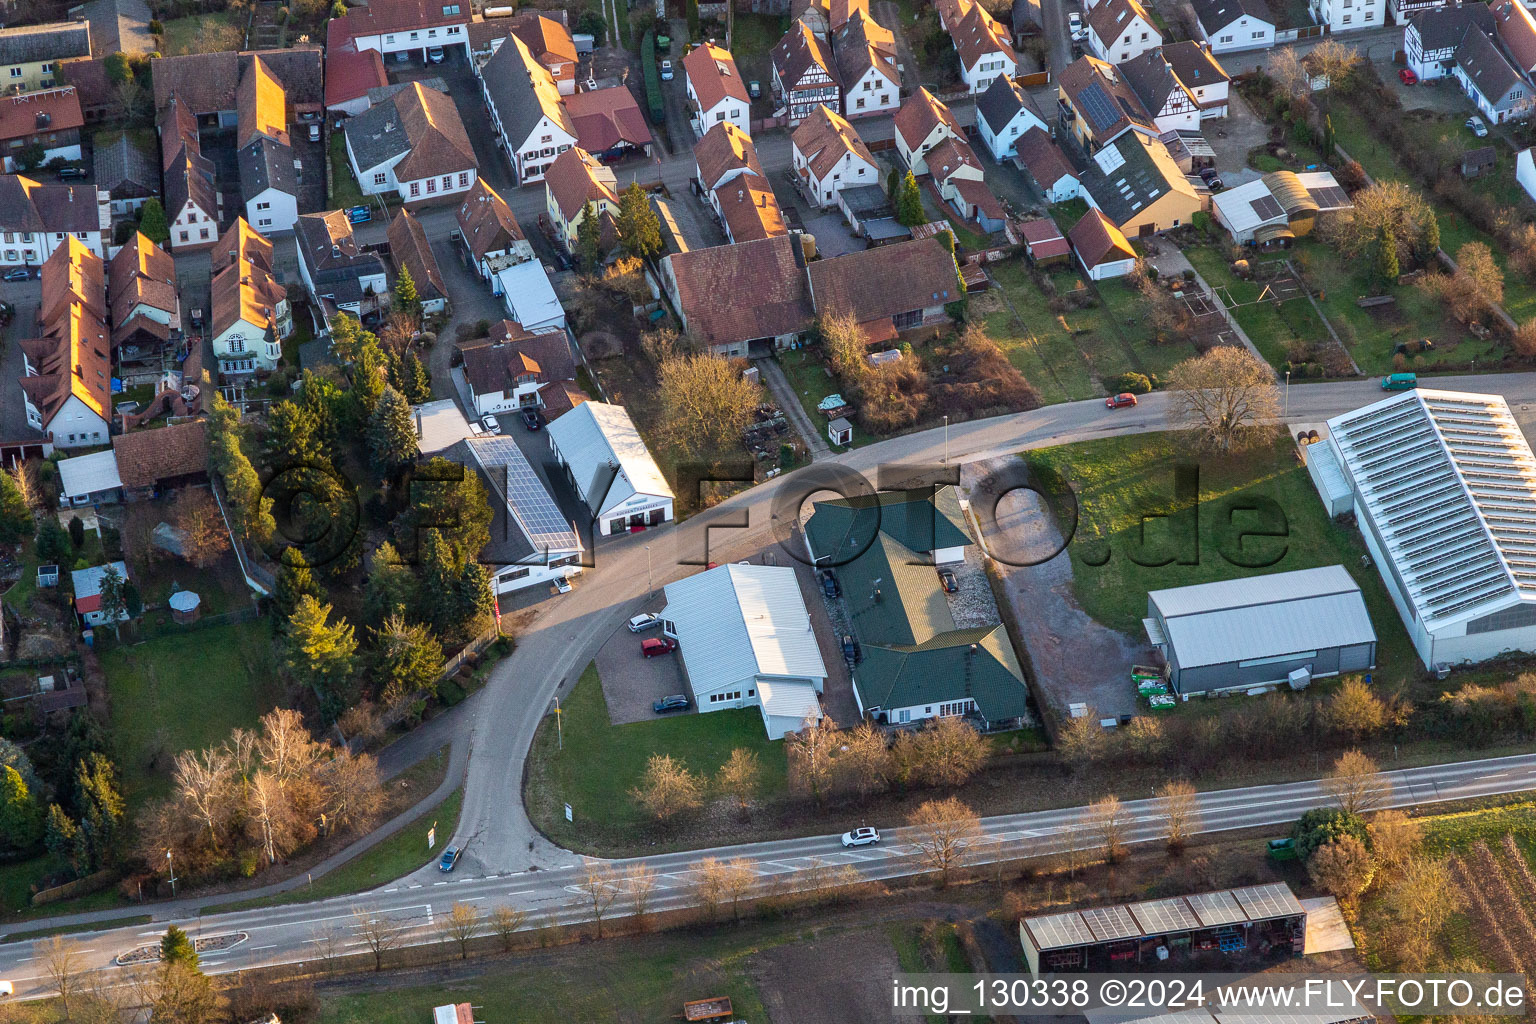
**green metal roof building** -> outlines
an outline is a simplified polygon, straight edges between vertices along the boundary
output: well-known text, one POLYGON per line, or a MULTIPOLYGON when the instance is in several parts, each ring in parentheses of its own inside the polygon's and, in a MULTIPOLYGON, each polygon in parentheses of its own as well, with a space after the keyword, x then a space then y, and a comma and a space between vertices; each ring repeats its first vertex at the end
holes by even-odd
POLYGON ((957 715, 976 716, 984 728, 1001 728, 1027 715, 1028 691, 1013 647, 1001 623, 971 628, 958 628, 935 567, 962 561, 972 538, 953 486, 930 490, 894 492, 817 503, 804 533, 813 563, 837 572, 845 604, 864 656, 853 672, 855 696, 862 713, 892 724, 957 715))

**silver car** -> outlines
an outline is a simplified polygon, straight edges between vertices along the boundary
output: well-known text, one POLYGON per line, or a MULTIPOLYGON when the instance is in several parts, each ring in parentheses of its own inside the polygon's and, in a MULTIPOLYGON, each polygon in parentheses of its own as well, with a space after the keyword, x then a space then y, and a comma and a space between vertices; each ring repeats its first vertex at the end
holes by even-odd
POLYGON ((628 628, 631 632, 638 633, 657 626, 661 621, 658 613, 646 612, 637 615, 628 620, 628 628))

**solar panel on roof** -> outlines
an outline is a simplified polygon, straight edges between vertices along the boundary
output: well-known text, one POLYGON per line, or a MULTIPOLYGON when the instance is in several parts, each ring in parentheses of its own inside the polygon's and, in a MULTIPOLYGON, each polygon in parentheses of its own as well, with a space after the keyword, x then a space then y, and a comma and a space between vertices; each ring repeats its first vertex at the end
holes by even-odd
POLYGON ((1197 894, 1186 897, 1187 902, 1203 926, 1208 927, 1248 921, 1247 915, 1228 890, 1197 894))
POLYGON ((1113 102, 1100 83, 1092 82, 1080 93, 1079 97, 1089 118, 1095 122, 1098 127, 1105 127, 1120 119, 1113 102))
POLYGON ((1092 943, 1097 940, 1076 911, 1027 919, 1025 923, 1030 933, 1036 941, 1039 949, 1055 949, 1092 943))
POLYGON ((497 487, 504 490, 505 497, 518 522, 527 534, 531 544, 538 550, 572 550, 580 547, 571 525, 553 501, 545 487, 513 439, 505 437, 484 438, 471 441, 476 455, 497 487))
POLYGON ((1307 190, 1310 196, 1323 208, 1338 208, 1350 206, 1347 194, 1343 188, 1338 186, 1325 186, 1307 190))
POLYGON ((1232 890, 1232 895, 1245 910, 1251 920, 1258 921, 1302 914, 1306 912, 1285 884, 1272 883, 1232 890))
POLYGON ((1255 215, 1264 220, 1283 215, 1284 211, 1279 202, 1271 195, 1264 195, 1254 199, 1250 203, 1255 215))
POLYGON ((1192 930, 1200 926, 1199 922, 1183 899, 1176 897, 1160 900, 1131 904, 1128 908, 1146 935, 1163 935, 1192 930))
POLYGON ((1141 928, 1124 905, 1116 905, 1107 907, 1091 908, 1081 912, 1082 918, 1097 939, 1102 942, 1141 936, 1141 928))

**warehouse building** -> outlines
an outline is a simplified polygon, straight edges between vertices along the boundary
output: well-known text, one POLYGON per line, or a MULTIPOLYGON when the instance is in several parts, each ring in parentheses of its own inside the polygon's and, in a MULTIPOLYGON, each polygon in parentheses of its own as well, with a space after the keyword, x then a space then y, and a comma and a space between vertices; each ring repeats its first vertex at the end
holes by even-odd
POLYGON ((770 741, 821 718, 819 696, 824 689, 827 673, 794 568, 735 563, 712 568, 665 586, 666 606, 661 613, 663 634, 678 641, 683 663, 699 712, 758 706, 770 741))
POLYGON ((1207 952, 1269 956, 1301 955, 1305 947, 1307 912, 1283 882, 1026 918, 1019 923, 1019 936, 1027 965, 1033 975, 1058 972, 1102 972, 1207 952))
POLYGON ((617 535, 663 524, 674 519, 674 495, 625 409, 618 405, 587 401, 560 416, 546 429, 551 449, 591 514, 599 536, 617 535))
POLYGON ((1342 566, 1333 566, 1243 578, 1149 592, 1144 629, 1167 660, 1170 681, 1177 693, 1188 694, 1287 683, 1298 689, 1310 684, 1311 679, 1371 669, 1375 663, 1376 639, 1359 586, 1342 566))
POLYGON ((1212 209, 1216 218, 1239 245, 1288 246, 1297 238, 1310 234, 1315 227, 1331 218, 1353 216, 1353 202, 1331 173, 1278 171, 1212 196, 1212 209))
MULTIPOLYGON (((1401 393, 1328 421, 1328 438, 1308 448, 1309 459, 1324 445, 1345 476, 1360 531, 1425 667, 1479 662, 1509 652, 1536 652, 1536 458, 1502 396, 1420 389, 1401 393)), ((1319 490, 1331 510, 1340 502, 1322 485, 1319 490)))

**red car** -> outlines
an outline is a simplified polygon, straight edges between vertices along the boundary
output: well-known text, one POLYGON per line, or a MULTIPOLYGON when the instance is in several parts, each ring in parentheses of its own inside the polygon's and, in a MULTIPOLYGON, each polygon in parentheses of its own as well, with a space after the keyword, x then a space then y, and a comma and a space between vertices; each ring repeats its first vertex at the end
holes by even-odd
POLYGON ((676 649, 678 642, 669 638, 650 638, 642 641, 641 650, 644 657, 652 657, 664 655, 676 649))
POLYGON ((1406 86, 1411 86, 1418 83, 1418 78, 1415 72, 1408 68, 1399 69, 1398 76, 1401 82, 1406 86))
POLYGON ((1106 399, 1106 408, 1113 409, 1123 407, 1135 407, 1138 403, 1137 397, 1131 393, 1121 393, 1106 399))

